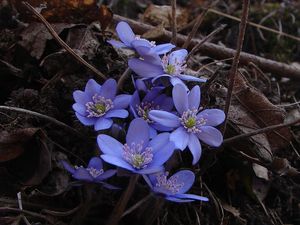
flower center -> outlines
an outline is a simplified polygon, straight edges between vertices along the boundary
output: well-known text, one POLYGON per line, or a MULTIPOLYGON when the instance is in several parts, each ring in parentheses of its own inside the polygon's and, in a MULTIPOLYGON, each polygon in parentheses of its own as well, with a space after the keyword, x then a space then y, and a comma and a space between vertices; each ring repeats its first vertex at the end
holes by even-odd
POLYGON ((169 179, 167 178, 169 174, 170 173, 166 172, 156 176, 157 184, 156 182, 156 187, 160 187, 164 188, 169 191, 170 191, 174 194, 178 193, 181 188, 182 188, 184 184, 183 182, 181 183, 178 182, 178 176, 173 176, 170 178, 169 179))
POLYGON ((176 58, 175 60, 176 61, 171 64, 169 59, 169 55, 164 55, 162 59, 162 64, 164 71, 165 72, 170 75, 179 75, 184 72, 187 66, 183 60, 183 62, 179 62, 176 58))
POLYGON ((156 46, 156 42, 154 41, 150 41, 146 39, 142 38, 141 37, 140 35, 136 35, 135 38, 135 40, 142 40, 148 42, 150 44, 151 48, 156 46))
POLYGON ((154 102, 141 102, 140 105, 138 105, 136 106, 138 115, 142 118, 147 122, 149 123, 153 123, 154 122, 150 119, 149 118, 149 112, 152 110, 157 109, 157 111, 160 107, 159 106, 154 104, 154 102))
POLYGON ((105 99, 104 97, 100 96, 97 95, 99 94, 95 94, 92 98, 93 101, 91 102, 87 102, 86 105, 86 110, 88 113, 87 117, 99 117, 103 116, 106 112, 113 108, 113 103, 111 99, 105 99))
POLYGON ((99 170, 95 168, 91 167, 90 167, 86 169, 93 178, 95 178, 99 176, 104 173, 104 170, 103 169, 99 170))
POLYGON ((194 109, 192 110, 187 110, 184 112, 183 113, 180 119, 181 123, 186 130, 191 133, 200 133, 201 131, 201 126, 205 125, 207 120, 203 118, 197 118, 198 109, 194 109))
POLYGON ((148 164, 152 161, 153 157, 152 148, 150 147, 143 148, 143 142, 137 144, 133 142, 130 146, 128 144, 124 144, 123 149, 123 158, 136 169, 141 169, 146 168, 148 164))

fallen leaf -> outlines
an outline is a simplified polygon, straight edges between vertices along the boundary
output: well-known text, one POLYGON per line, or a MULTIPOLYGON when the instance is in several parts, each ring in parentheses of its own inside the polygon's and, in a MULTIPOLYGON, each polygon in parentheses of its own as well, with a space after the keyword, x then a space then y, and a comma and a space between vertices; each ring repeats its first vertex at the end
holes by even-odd
POLYGON ((262 166, 255 163, 254 164, 253 162, 252 167, 256 176, 259 178, 263 179, 267 181, 269 180, 268 170, 267 168, 262 166))
MULTIPOLYGON (((143 15, 143 21, 151 24, 156 26, 159 25, 163 25, 164 28, 171 28, 171 23, 170 25, 172 11, 171 6, 165 5, 162 6, 156 5, 151 4, 146 10, 143 15)), ((188 22, 188 15, 189 15, 187 10, 177 6, 176 11, 177 28, 179 29, 185 26, 188 22)))

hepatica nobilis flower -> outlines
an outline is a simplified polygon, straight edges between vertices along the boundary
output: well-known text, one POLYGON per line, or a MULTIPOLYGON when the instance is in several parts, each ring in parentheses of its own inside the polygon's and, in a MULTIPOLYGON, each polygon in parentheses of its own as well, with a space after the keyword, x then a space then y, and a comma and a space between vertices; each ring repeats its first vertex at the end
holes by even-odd
POLYGON ((146 39, 144 39, 139 36, 134 34, 133 30, 131 28, 128 24, 128 23, 122 21, 117 24, 116 31, 121 41, 111 40, 107 42, 117 48, 129 48, 134 50, 139 46, 145 46, 150 48, 152 52, 158 55, 167 53, 168 52, 175 47, 173 44, 169 43, 158 45, 156 45, 156 43, 152 41, 151 42, 146 39))
POLYGON ((168 133, 162 133, 153 138, 150 142, 149 139, 149 127, 146 121, 140 118, 136 118, 130 123, 126 137, 126 143, 124 144, 109 136, 103 134, 99 135, 97 139, 99 147, 102 152, 101 158, 108 163, 109 163, 128 170, 134 173, 143 174, 148 174, 157 172, 163 170, 163 164, 169 159, 172 154, 174 150, 174 143, 170 142, 168 133))
POLYGON ((200 87, 195 85, 190 92, 187 92, 184 86, 180 84, 178 84, 173 87, 172 94, 173 101, 178 114, 178 116, 169 112, 158 110, 153 110, 149 112, 149 117, 154 121, 161 124, 161 125, 173 128, 174 130, 170 135, 170 140, 175 143, 176 148, 183 150, 188 146, 193 156, 193 164, 196 164, 200 158, 202 150, 199 140, 211 146, 216 147, 220 146, 223 140, 221 132, 214 127, 222 123, 225 119, 225 115, 223 111, 218 109, 207 109, 199 112, 200 98, 200 87))
POLYGON ((175 202, 189 202, 197 200, 204 201, 208 201, 208 198, 192 194, 185 194, 192 186, 195 180, 195 176, 194 173, 188 170, 181 170, 168 178, 169 172, 161 172, 148 176, 144 176, 145 180, 153 191, 154 192, 160 195, 163 195, 167 200, 175 202))
POLYGON ((149 126, 150 136, 152 137, 156 135, 157 134, 157 130, 160 131, 167 131, 171 129, 166 127, 165 127, 153 121, 149 118, 149 112, 154 109, 158 110, 171 111, 173 108, 173 102, 172 98, 171 98, 161 92, 165 89, 161 87, 154 87, 150 90, 144 90, 140 91, 136 90, 132 96, 130 104, 130 109, 135 118, 141 118, 147 122, 149 126), (140 92, 144 93, 145 94, 143 98, 141 100, 140 96, 140 92))
POLYGON ((86 169, 82 166, 73 166, 69 164, 65 161, 61 161, 65 169, 72 174, 72 177, 78 180, 89 182, 100 183, 105 184, 103 181, 115 175, 116 174, 116 170, 112 170, 112 169, 105 171, 103 169, 103 165, 102 160, 98 157, 93 157, 89 162, 89 163, 86 169))
POLYGON ((158 64, 157 60, 146 60, 134 58, 129 60, 128 64, 131 69, 142 78, 150 78, 154 81, 159 78, 164 77, 169 78, 173 86, 179 83, 185 85, 183 81, 189 81, 204 82, 207 80, 196 77, 189 75, 184 74, 186 67, 185 59, 188 53, 186 49, 182 49, 171 52, 169 55, 164 55, 158 64))
POLYGON ((113 122, 112 118, 126 118, 128 115, 128 111, 124 109, 127 108, 131 99, 131 95, 122 94, 116 96, 117 90, 117 82, 113 79, 107 79, 102 86, 98 84, 94 79, 90 79, 87 83, 84 91, 77 90, 72 94, 76 102, 73 106, 77 118, 85 125, 94 125, 94 130, 102 130, 110 128, 112 126, 113 122))

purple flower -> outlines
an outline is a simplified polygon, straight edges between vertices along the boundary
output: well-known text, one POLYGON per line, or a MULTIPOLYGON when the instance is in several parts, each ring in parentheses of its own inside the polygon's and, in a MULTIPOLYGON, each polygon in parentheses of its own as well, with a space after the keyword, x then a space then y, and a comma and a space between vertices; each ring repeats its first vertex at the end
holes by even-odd
POLYGON ((158 110, 171 111, 173 108, 173 101, 171 97, 165 96, 167 95, 160 93, 165 89, 162 87, 155 87, 150 90, 144 90, 139 92, 138 90, 135 91, 131 99, 130 105, 130 109, 135 118, 139 117, 143 119, 148 123, 150 132, 150 136, 152 139, 152 137, 157 135, 157 130, 160 131, 169 131, 170 129, 152 121, 149 117, 149 111, 153 110, 154 109, 158 110), (140 98, 139 94, 140 92, 144 92, 145 94, 142 100, 140 98))
POLYGON ((169 172, 160 172, 153 175, 143 176, 145 180, 153 191, 158 194, 163 195, 167 200, 175 202, 189 202, 197 200, 204 201, 208 201, 208 198, 192 194, 185 194, 192 186, 195 180, 195 176, 194 173, 188 170, 183 170, 176 173, 168 178, 169 172))
MULTIPOLYGON (((98 157, 93 157, 89 162, 87 168, 85 168, 81 166, 72 166, 65 161, 61 161, 65 169, 72 174, 72 177, 78 180, 89 182, 107 184, 103 182, 103 181, 115 175, 116 174, 116 170, 112 170, 112 169, 105 171, 104 172, 103 167, 102 160, 98 157)), ((106 184, 109 186, 111 185, 106 184)))
POLYGON ((107 41, 109 43, 115 47, 120 48, 129 48, 134 50, 138 47, 140 46, 144 46, 150 48, 152 53, 154 53, 158 55, 167 53, 168 52, 175 47, 173 44, 169 43, 158 45, 154 44, 156 43, 152 41, 151 42, 146 39, 144 39, 139 36, 134 34, 133 30, 131 28, 128 24, 128 23, 122 21, 117 24, 116 31, 121 41, 111 40, 107 41))
POLYGON ((87 83, 84 91, 77 90, 72 94, 76 102, 73 106, 76 116, 82 124, 90 126, 90 125, 94 125, 95 131, 107 129, 111 127, 114 121, 110 118, 126 118, 128 115, 128 111, 124 109, 127 108, 131 99, 131 95, 122 94, 116 96, 117 88, 117 82, 113 79, 107 79, 102 86, 98 84, 94 79, 90 79, 87 83))
POLYGON ((169 112, 157 110, 153 110, 149 112, 150 119, 164 126, 173 128, 175 130, 170 135, 170 140, 175 143, 176 148, 183 150, 188 146, 193 156, 193 164, 196 164, 200 158, 202 150, 199 139, 210 146, 217 147, 221 145, 223 138, 221 132, 213 127, 222 123, 225 119, 225 115, 223 111, 218 109, 207 109, 199 112, 200 98, 200 90, 199 86, 196 86, 188 93, 183 85, 179 84, 174 86, 172 93, 173 101, 179 115, 175 115, 169 112))
POLYGON ((161 77, 166 77, 170 79, 171 84, 174 86, 179 83, 185 85, 183 81, 189 81, 204 82, 207 80, 188 75, 183 74, 186 68, 185 59, 188 53, 186 49, 181 49, 172 52, 168 55, 164 55, 163 57, 159 62, 154 58, 148 60, 144 60, 135 58, 129 60, 128 63, 129 66, 135 73, 144 78, 152 78, 152 82, 161 77))
POLYGON ((149 139, 149 126, 143 119, 137 118, 130 123, 126 137, 126 143, 122 144, 115 139, 107 135, 102 134, 98 136, 97 140, 100 148, 103 154, 101 157, 106 162, 139 174, 149 174, 157 172, 163 169, 163 164, 169 159, 172 154, 174 150, 174 144, 169 141, 169 133, 162 133, 153 138, 150 142, 149 139))

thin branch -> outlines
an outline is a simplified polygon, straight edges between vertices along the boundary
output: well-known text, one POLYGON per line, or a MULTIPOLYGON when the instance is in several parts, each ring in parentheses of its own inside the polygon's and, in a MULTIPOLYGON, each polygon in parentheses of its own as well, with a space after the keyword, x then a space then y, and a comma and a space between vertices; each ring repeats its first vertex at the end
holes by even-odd
POLYGON ((0 106, 0 111, 1 109, 4 110, 12 111, 16 112, 23 113, 33 116, 38 117, 42 119, 46 120, 59 126, 62 127, 71 132, 79 137, 83 138, 83 136, 77 131, 73 128, 62 122, 57 120, 56 119, 46 115, 44 115, 40 113, 33 111, 21 108, 6 106, 0 106))
POLYGON ((206 42, 209 40, 216 34, 225 28, 226 26, 227 25, 223 24, 222 25, 213 31, 205 37, 196 45, 195 45, 188 55, 186 61, 188 61, 191 56, 206 42))
POLYGON ((128 67, 120 77, 117 84, 118 90, 123 90, 124 83, 125 81, 130 75, 132 71, 129 67, 128 67))
POLYGON ((106 76, 103 74, 93 66, 86 61, 80 56, 62 40, 56 32, 48 21, 33 7, 27 2, 23 2, 24 5, 42 22, 53 37, 60 45, 80 63, 92 71, 100 78, 104 80, 106 80, 106 76))
POLYGON ((177 37, 177 25, 176 10, 176 0, 171 0, 172 12, 172 36, 171 43, 175 45, 176 45, 177 37))
POLYGON ((52 220, 47 217, 42 215, 38 213, 32 212, 27 210, 23 210, 14 208, 6 207, 0 207, 0 212, 12 212, 17 213, 30 215, 30 216, 44 220, 51 224, 55 224, 52 220))
MULTIPOLYGON (((282 78, 282 76, 300 80, 300 69, 294 66, 257 56, 249 53, 242 52, 240 55, 240 63, 243 65, 247 65, 252 62, 265 72, 269 72, 282 78)), ((199 48, 199 52, 212 58, 221 60, 230 58, 234 57, 236 51, 232 49, 217 45, 212 43, 206 42, 199 48)), ((124 17, 115 14, 113 18, 115 22, 124 21, 130 24, 130 25, 135 32, 136 33, 141 35, 147 31, 155 29, 155 27, 147 24, 124 17)), ((169 42, 172 36, 171 32, 165 30, 159 38, 159 41, 169 42)), ((177 44, 182 45, 187 39, 186 35, 177 34, 177 44)), ((202 40, 198 39, 192 39, 190 45, 192 47, 198 44, 202 40)))
MULTIPOLYGON (((248 21, 247 24, 248 24, 259 29, 271 32, 279 35, 284 36, 297 41, 300 41, 300 37, 297 37, 290 34, 285 33, 281 31, 276 30, 262 25, 260 24, 255 23, 248 21)), ((227 18, 240 22, 241 20, 240 18, 232 16, 214 9, 210 9, 207 11, 227 18)))
POLYGON ((198 30, 198 29, 202 23, 207 13, 208 9, 204 9, 204 11, 199 15, 198 16, 196 21, 193 27, 191 32, 190 32, 183 45, 182 44, 182 48, 187 49, 190 44, 191 40, 193 39, 195 35, 198 30))
POLYGON ((229 80, 228 91, 227 93, 225 107, 224 112, 226 116, 226 118, 223 127, 223 134, 224 134, 226 130, 227 120, 230 104, 231 106, 232 91, 233 93, 234 84, 237 71, 239 64, 240 59, 240 55, 243 45, 246 28, 249 10, 250 2, 250 0, 243 0, 243 8, 241 22, 239 28, 239 33, 238 37, 237 48, 233 61, 232 66, 229 72, 229 80))
POLYGON ((225 139, 223 142, 223 144, 226 144, 231 143, 240 139, 246 138, 259 134, 264 133, 282 128, 291 126, 300 122, 300 119, 297 119, 297 120, 287 123, 279 124, 270 126, 260 129, 256 130, 252 132, 246 133, 229 138, 225 139))
POLYGON ((111 214, 108 222, 107 225, 117 225, 121 219, 127 204, 132 195, 137 182, 139 177, 139 175, 132 175, 130 179, 129 183, 126 190, 123 193, 117 204, 111 214))

